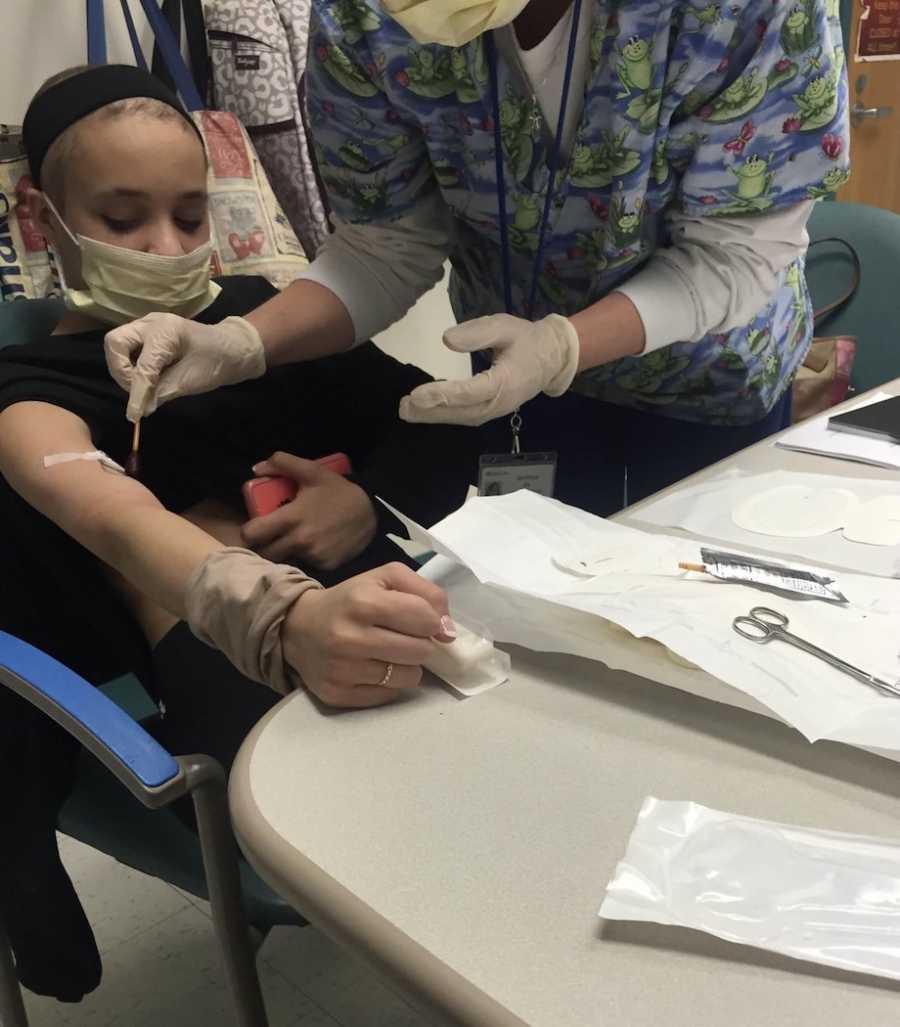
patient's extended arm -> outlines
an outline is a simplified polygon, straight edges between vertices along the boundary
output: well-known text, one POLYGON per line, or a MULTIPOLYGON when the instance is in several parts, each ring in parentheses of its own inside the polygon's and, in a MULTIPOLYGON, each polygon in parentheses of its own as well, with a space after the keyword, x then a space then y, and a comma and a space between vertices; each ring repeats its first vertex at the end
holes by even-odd
POLYGON ((21 402, 0 413, 0 472, 25 500, 175 617, 183 618, 185 591, 189 578, 210 553, 225 548, 217 540, 183 518, 165 509, 152 493, 136 480, 103 468, 96 462, 75 461, 44 468, 43 457, 57 453, 87 451, 95 449, 87 424, 75 414, 44 402, 21 402))
POLYGON ((396 563, 360 575, 330 589, 320 589, 295 568, 269 562, 245 550, 229 548, 186 519, 167 511, 150 491, 136 481, 93 462, 75 461, 44 467, 44 457, 63 452, 83 452, 95 449, 87 424, 75 414, 43 402, 19 402, 0 413, 0 472, 22 497, 157 604, 188 623, 200 637, 219 648, 244 674, 284 692, 295 683, 294 672, 324 702, 338 706, 374 706, 395 699, 399 690, 418 686, 422 664, 433 652, 433 638, 448 642, 455 635, 443 590, 396 563))

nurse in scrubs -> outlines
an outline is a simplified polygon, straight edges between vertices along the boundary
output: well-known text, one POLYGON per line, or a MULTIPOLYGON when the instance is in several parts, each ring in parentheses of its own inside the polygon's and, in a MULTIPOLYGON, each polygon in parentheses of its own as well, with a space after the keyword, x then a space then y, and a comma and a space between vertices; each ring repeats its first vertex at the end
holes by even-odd
MULTIPOLYGON (((815 202, 832 194, 848 177, 847 85, 837 4, 832 0, 690 4, 674 0, 313 0, 307 99, 317 158, 336 227, 301 279, 246 317, 211 326, 157 314, 110 332, 107 348, 111 372, 130 393, 129 417, 137 419, 173 397, 241 379, 253 368, 305 360, 349 349, 398 320, 440 277, 447 257, 452 265, 450 295, 458 325, 442 333, 444 345, 473 355, 472 378, 421 385, 400 403, 401 418, 482 426, 485 452, 555 451, 557 497, 605 515, 622 506, 625 470, 631 502, 784 426, 790 418, 790 382, 811 341, 811 310, 803 272, 807 220, 815 202)), ((443 325, 420 345, 438 345, 443 325)))

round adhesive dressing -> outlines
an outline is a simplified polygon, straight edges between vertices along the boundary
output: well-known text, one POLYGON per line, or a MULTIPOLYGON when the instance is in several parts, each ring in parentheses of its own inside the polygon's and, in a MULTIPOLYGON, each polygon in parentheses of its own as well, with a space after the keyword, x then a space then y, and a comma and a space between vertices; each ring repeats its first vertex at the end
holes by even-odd
POLYGON ((850 541, 877 546, 900 546, 900 495, 879 497, 858 506, 852 511, 843 530, 844 537, 850 541))
POLYGON ((737 526, 758 534, 789 538, 809 538, 824 535, 837 530, 845 525, 852 510, 860 504, 855 494, 845 489, 835 488, 824 489, 790 485, 785 485, 768 490, 743 501, 732 511, 732 519, 737 526))

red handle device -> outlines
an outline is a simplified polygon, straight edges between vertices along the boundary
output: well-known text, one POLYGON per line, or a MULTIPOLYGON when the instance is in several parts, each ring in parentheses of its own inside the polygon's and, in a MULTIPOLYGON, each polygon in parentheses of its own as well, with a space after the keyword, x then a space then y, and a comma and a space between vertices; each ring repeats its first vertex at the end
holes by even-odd
MULTIPOLYGON (((265 516, 294 499, 298 491, 298 485, 293 479, 283 476, 265 476, 252 479, 243 485, 242 492, 248 514, 251 518, 265 516)), ((314 462, 333 472, 345 476, 352 472, 352 464, 345 453, 334 453, 320 458, 314 462)))

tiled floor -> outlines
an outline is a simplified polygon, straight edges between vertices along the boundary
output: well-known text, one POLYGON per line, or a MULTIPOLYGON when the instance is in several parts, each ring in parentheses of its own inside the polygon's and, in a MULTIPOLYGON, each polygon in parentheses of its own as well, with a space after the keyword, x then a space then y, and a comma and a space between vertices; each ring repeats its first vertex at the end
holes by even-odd
MULTIPOLYGON (((61 839, 62 854, 93 926, 104 961, 104 977, 100 988, 76 1006, 25 995, 31 1027, 229 1027, 234 1022, 207 904, 126 867, 71 839, 61 839)), ((278 928, 270 934, 260 951, 258 964, 271 1027, 429 1027, 427 1022, 367 971, 312 927, 300 929, 278 928)), ((424 297, 403 320, 378 338, 379 345, 399 359, 419 364, 436 377, 462 377, 468 373, 468 358, 448 351, 440 343, 444 329, 454 323, 444 282, 424 297)))
MULTIPOLYGON (((99 988, 78 1005, 65 1005, 26 994, 26 1005, 31 1027, 229 1027, 236 1022, 225 983, 207 904, 152 878, 146 877, 77 842, 61 837, 61 852, 93 926, 103 956, 104 976, 99 988)), ((266 940, 257 959, 271 1027, 429 1027, 429 1023, 391 992, 366 968, 357 963, 312 927, 275 929, 266 940)))

